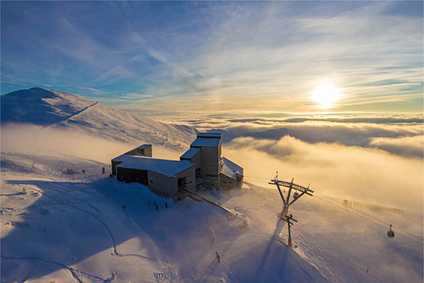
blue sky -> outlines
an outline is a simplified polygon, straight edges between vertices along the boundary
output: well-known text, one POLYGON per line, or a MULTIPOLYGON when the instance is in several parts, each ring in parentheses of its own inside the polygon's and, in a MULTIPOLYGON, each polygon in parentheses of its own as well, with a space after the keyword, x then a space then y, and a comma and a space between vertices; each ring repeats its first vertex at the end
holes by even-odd
POLYGON ((372 112, 423 112, 423 2, 361 2, 357 1, 321 2, 98 2, 7 2, 1 1, 1 93, 5 94, 15 90, 39 86, 80 95, 113 106, 152 115, 181 113, 304 112, 324 111, 310 96, 323 80, 331 82, 340 94, 340 98, 326 111, 345 112, 349 111, 372 112))

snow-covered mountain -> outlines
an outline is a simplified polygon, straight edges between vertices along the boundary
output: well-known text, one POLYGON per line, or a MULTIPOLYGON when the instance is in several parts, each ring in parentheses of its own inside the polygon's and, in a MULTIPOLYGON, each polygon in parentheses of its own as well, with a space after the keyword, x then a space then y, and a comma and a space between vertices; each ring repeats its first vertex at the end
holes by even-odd
POLYGON ((144 185, 137 183, 124 183, 109 177, 108 161, 122 151, 113 152, 119 143, 114 140, 138 144, 144 142, 180 149, 194 139, 195 129, 161 123, 145 117, 119 110, 70 94, 37 88, 10 93, 2 98, 2 124, 14 123, 7 131, 2 127, 0 212, 1 218, 1 282, 234 282, 423 282, 422 211, 407 210, 400 212, 376 207, 364 208, 364 212, 344 204, 346 200, 329 197, 316 191, 313 197, 305 197, 291 210, 298 221, 292 229, 294 248, 287 247, 287 223, 277 218, 283 206, 278 191, 267 184, 270 179, 256 177, 263 162, 258 151, 252 151, 245 147, 233 152, 233 156, 245 155, 254 160, 255 165, 245 177, 258 180, 261 185, 246 182, 241 190, 227 192, 203 189, 197 193, 222 207, 187 198, 175 204, 169 199, 154 194, 144 185), (396 237, 390 240, 386 235, 386 226, 377 225, 389 221, 395 225, 396 237), (93 147, 103 152, 107 158, 94 158, 93 147), (408 233, 405 218, 415 230, 408 233), (85 139, 86 133, 99 138, 85 139), (37 126, 21 126, 15 123, 32 124, 37 126), (21 132, 36 127, 36 131, 21 132), (102 174, 102 167, 106 167, 106 174, 102 174))
POLYGON ((164 145, 174 149, 183 149, 194 140, 196 132, 193 128, 186 126, 167 124, 133 113, 116 109, 91 100, 67 93, 41 88, 31 88, 31 89, 15 91, 1 97, 1 125, 8 123, 22 123, 39 125, 45 127, 71 130, 103 138, 138 144, 141 142, 164 145))

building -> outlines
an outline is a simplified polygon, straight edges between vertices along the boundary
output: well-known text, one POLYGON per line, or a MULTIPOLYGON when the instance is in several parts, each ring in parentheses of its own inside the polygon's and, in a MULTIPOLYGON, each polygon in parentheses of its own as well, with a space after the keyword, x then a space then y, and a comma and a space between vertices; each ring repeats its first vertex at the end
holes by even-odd
POLYGON ((138 182, 147 186, 154 192, 160 195, 173 198, 174 203, 185 196, 183 189, 194 193, 202 185, 208 188, 214 187, 218 190, 223 189, 228 190, 242 187, 243 183, 243 168, 222 156, 221 133, 199 133, 196 140, 191 144, 190 149, 181 156, 179 161, 152 158, 152 145, 143 145, 132 150, 111 160, 112 170, 112 174, 116 176, 118 181, 129 182, 138 182))

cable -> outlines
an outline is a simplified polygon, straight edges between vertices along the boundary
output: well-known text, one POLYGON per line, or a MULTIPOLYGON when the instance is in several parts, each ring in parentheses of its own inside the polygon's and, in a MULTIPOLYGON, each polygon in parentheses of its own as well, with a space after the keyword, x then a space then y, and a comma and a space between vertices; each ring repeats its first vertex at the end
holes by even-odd
MULTIPOLYGON (((386 222, 373 216, 359 210, 352 207, 349 207, 349 208, 367 216, 388 225, 390 225, 392 224, 387 222, 386 222)), ((413 234, 397 226, 392 225, 393 227, 406 233, 417 238, 422 241, 423 241, 423 238, 419 236, 413 234)), ((322 196, 326 197, 331 200, 337 203, 339 203, 339 202, 335 200, 331 197, 318 192, 314 192, 319 194, 322 196)))
MULTIPOLYGON (((356 214, 349 210, 343 208, 315 195, 314 194, 315 197, 332 205, 336 207, 352 214, 369 222, 379 226, 387 230, 387 226, 384 226, 369 219, 364 218, 356 214)), ((405 233, 415 237, 421 241, 422 242, 419 242, 401 233, 397 232, 397 234, 401 235, 406 238, 413 242, 414 242, 420 245, 423 245, 423 238, 413 234, 397 226, 392 226, 395 228, 405 233)), ((351 209, 356 211, 370 218, 372 218, 388 225, 390 225, 390 223, 384 221, 354 208, 350 207, 351 209)), ((314 193, 316 193, 323 196, 328 198, 338 203, 338 202, 334 200, 330 197, 320 193, 316 192, 314 193)), ((249 178, 253 178, 265 180, 269 180, 269 178, 253 177, 247 177, 249 178)))
MULTIPOLYGON (((369 219, 365 218, 362 217, 357 214, 353 213, 353 212, 343 208, 328 201, 320 197, 316 196, 315 197, 330 204, 336 207, 352 214, 358 217, 376 225, 381 227, 385 229, 387 229, 388 228, 376 222, 369 219)), ((406 236, 407 235, 402 235, 401 233, 397 232, 399 234, 413 242, 414 242, 420 245, 422 245, 424 244, 413 239, 406 236)))
MULTIPOLYGON (((339 250, 343 250, 345 254, 349 257, 353 259, 360 264, 367 268, 371 265, 367 264, 366 264, 360 260, 355 256, 354 256, 345 249, 338 246, 332 242, 331 242, 325 238, 318 234, 312 234, 319 237, 331 245, 335 247, 339 250)), ((381 273, 375 272, 378 276, 374 275, 369 273, 368 275, 375 278, 375 279, 380 281, 381 282, 387 282, 387 280, 383 280, 380 278, 385 277, 380 274, 381 273)), ((301 231, 305 232, 304 226, 306 225, 302 224, 298 226, 296 224, 296 228, 301 231), (300 226, 300 230, 299 228, 300 226)), ((354 263, 359 269, 361 269, 361 267, 354 263)), ((307 233, 313 235, 310 233, 306 232, 307 233)))

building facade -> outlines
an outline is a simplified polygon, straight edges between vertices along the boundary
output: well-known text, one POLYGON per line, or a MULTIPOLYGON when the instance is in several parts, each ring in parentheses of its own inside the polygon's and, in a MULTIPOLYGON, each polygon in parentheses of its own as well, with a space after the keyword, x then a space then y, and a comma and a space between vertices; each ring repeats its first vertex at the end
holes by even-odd
POLYGON ((152 158, 152 145, 143 145, 132 150, 111 160, 112 174, 115 175, 118 181, 129 182, 138 182, 149 187, 154 193, 167 197, 173 198, 174 202, 178 201, 185 196, 183 189, 194 193, 202 185, 208 188, 214 187, 218 190, 223 189, 227 190, 241 188, 243 184, 243 168, 223 157, 222 156, 221 133, 199 133, 196 140, 191 144, 190 149, 181 156, 179 161, 152 158))

